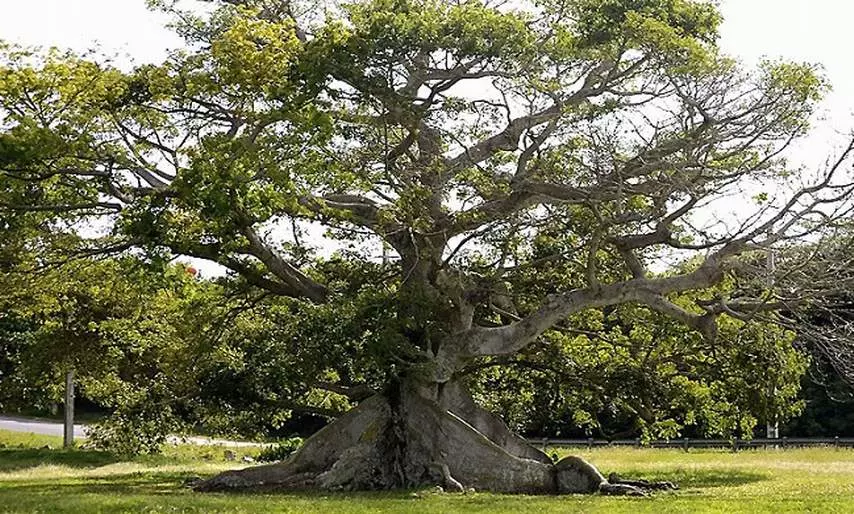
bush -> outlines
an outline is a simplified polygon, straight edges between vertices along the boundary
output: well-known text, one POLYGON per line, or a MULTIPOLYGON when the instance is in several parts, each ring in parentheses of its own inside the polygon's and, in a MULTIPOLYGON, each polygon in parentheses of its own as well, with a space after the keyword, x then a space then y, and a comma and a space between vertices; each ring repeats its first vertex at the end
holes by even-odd
POLYGON ((128 456, 144 454, 155 454, 160 453, 163 445, 167 440, 169 434, 179 429, 180 425, 176 420, 169 409, 155 409, 147 404, 141 408, 132 409, 121 408, 103 421, 92 426, 87 433, 92 447, 119 455, 128 456))
POLYGON ((262 462, 272 462, 285 460, 302 445, 303 441, 302 437, 292 437, 290 438, 276 443, 263 449, 259 454, 256 460, 262 462))

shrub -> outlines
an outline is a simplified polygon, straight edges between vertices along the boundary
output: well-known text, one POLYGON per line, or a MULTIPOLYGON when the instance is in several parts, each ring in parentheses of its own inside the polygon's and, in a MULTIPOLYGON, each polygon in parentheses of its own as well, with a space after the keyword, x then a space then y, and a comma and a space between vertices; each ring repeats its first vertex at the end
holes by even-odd
POLYGON ((302 437, 292 437, 285 440, 280 441, 263 449, 258 455, 257 460, 261 462, 272 462, 285 460, 302 445, 303 441, 302 437))

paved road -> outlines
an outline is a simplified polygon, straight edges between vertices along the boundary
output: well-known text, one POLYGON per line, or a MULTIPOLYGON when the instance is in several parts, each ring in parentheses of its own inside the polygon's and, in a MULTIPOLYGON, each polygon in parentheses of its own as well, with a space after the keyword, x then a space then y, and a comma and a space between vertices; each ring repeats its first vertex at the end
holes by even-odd
MULTIPOLYGON (((53 421, 4 415, 0 415, 0 430, 6 430, 18 432, 26 432, 63 437, 64 433, 63 423, 53 421)), ((175 444, 186 443, 200 445, 212 445, 238 447, 264 446, 264 443, 259 443, 240 441, 235 441, 194 436, 190 437, 169 436, 168 442, 175 444)), ((74 427, 75 439, 86 438, 86 426, 77 424, 74 427)))
MULTIPOLYGON (((63 423, 53 421, 2 415, 0 418, 0 429, 18 432, 27 432, 46 435, 58 436, 62 437, 64 433, 63 423)), ((85 438, 86 429, 84 425, 74 425, 74 432, 75 438, 85 438)))

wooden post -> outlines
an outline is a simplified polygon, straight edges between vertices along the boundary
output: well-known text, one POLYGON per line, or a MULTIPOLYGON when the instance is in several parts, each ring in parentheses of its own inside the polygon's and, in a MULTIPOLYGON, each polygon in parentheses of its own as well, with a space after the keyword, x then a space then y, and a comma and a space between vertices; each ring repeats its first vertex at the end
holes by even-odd
POLYGON ((74 442, 74 400, 75 396, 74 389, 74 374, 73 370, 69 370, 66 374, 65 387, 64 423, 64 447, 69 448, 73 446, 74 442))

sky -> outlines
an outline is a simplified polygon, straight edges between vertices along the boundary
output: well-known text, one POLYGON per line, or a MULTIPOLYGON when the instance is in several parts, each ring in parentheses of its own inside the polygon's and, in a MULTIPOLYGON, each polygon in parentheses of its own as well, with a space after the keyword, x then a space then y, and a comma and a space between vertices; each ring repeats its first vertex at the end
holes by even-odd
MULTIPOLYGON (((849 23, 854 16, 854 3, 849 0, 721 0, 721 10, 725 19, 721 32, 720 46, 727 52, 750 64, 763 57, 780 58, 821 64, 834 88, 823 105, 822 119, 816 123, 816 136, 812 139, 822 144, 801 144, 802 160, 814 164, 822 160, 829 147, 839 147, 843 138, 838 132, 847 133, 854 124, 854 68, 851 64, 851 53, 854 48, 854 32, 849 23)), ((167 48, 179 46, 181 42, 164 27, 165 17, 146 9, 144 0, 36 0, 18 1, 6 0, 0 13, 0 39, 27 45, 67 47, 82 52, 99 45, 105 54, 115 56, 118 64, 156 62, 163 58, 167 48)))
POLYGON ((6 0, 0 12, 0 39, 26 45, 55 46, 83 52, 97 45, 101 47, 109 54, 118 54, 122 57, 133 56, 137 63, 158 61, 164 56, 166 48, 179 45, 179 40, 164 28, 167 18, 146 9, 144 0, 40 0, 12 1, 6 0))
POLYGON ((851 62, 854 49, 854 31, 851 26, 851 20, 854 16, 854 3, 849 0, 722 0, 721 9, 725 19, 721 31, 720 45, 727 53, 738 57, 748 64, 753 63, 764 57, 775 58, 820 64, 833 89, 827 96, 815 124, 814 134, 798 150, 800 159, 809 164, 817 164, 824 161, 830 152, 845 142, 845 136, 854 129, 854 67, 851 62))
MULTIPOLYGON (((719 44, 725 52, 742 60, 748 66, 763 58, 775 58, 820 64, 833 88, 822 105, 811 136, 792 149, 790 159, 813 169, 821 166, 845 142, 846 134, 854 130, 854 68, 851 64, 854 50, 854 30, 850 27, 854 14, 854 2, 847 0, 720 0, 720 8, 724 17, 719 44)), ((122 67, 162 60, 168 48, 180 46, 180 40, 164 28, 167 18, 146 9, 144 0, 6 0, 0 12, 0 39, 20 44, 46 47, 55 46, 84 52, 98 46, 102 53, 114 57, 114 62, 122 67)))

